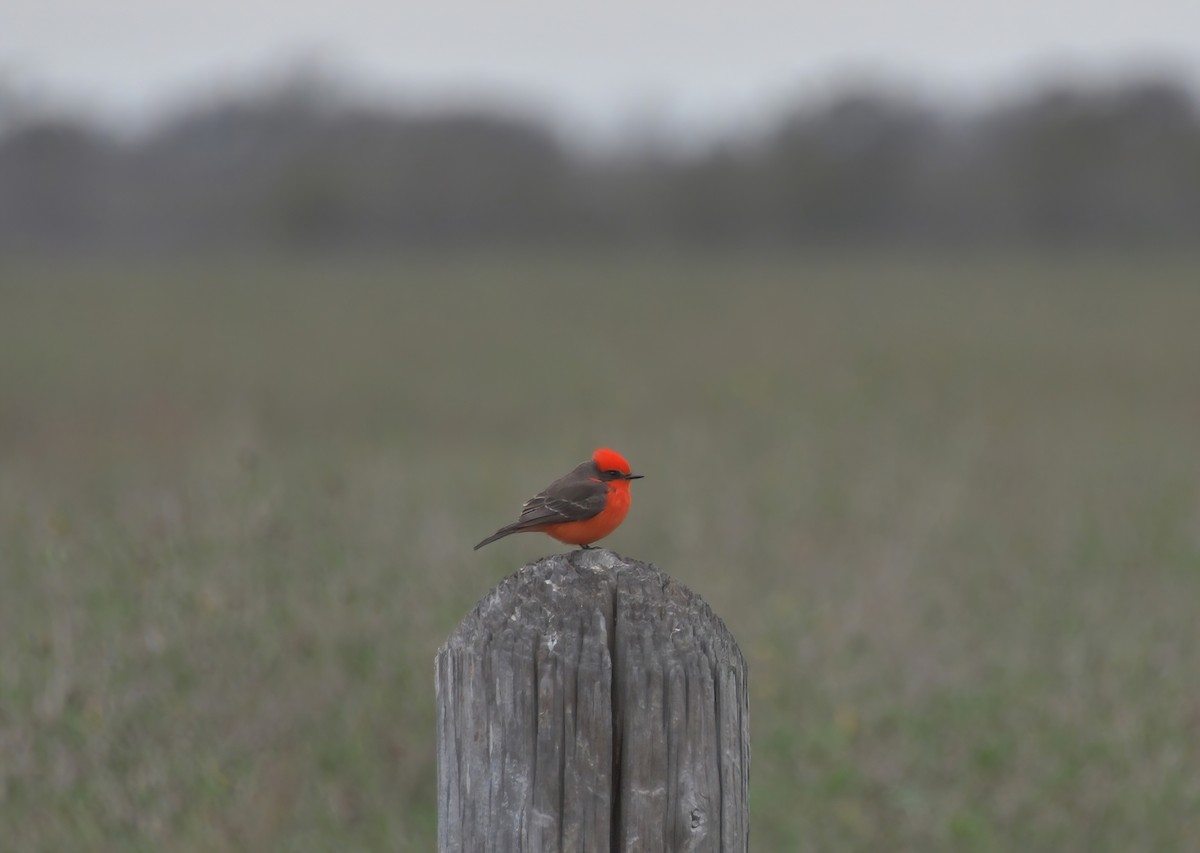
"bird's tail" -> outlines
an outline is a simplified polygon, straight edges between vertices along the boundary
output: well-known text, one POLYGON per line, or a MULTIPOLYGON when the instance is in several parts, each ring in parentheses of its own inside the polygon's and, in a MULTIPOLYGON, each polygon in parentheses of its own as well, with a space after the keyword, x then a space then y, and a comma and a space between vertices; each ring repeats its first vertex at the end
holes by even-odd
POLYGON ((474 546, 473 550, 477 550, 490 543, 514 533, 519 532, 523 529, 517 524, 511 524, 500 529, 474 546))

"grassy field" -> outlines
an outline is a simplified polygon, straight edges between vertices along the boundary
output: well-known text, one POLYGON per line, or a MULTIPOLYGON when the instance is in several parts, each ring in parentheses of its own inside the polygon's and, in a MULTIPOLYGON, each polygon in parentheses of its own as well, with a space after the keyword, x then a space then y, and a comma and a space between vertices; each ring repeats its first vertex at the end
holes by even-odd
POLYGON ((1200 261, 1183 259, 626 259, 591 257, 358 263, 0 264, 0 846, 11 851, 434 850, 433 653, 462 615, 502 577, 557 546, 545 537, 512 537, 475 554, 470 546, 514 515, 523 499, 602 443, 621 449, 641 473, 630 518, 606 545, 653 562, 702 594, 737 636, 751 667, 752 843, 757 851, 1189 851, 1200 837, 1200 261))

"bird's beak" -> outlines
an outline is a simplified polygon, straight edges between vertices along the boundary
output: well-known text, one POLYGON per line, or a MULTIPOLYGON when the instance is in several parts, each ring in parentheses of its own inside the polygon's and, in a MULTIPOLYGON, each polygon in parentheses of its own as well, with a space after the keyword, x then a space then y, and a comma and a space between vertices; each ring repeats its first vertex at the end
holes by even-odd
POLYGON ((624 479, 628 480, 639 479, 644 477, 644 475, 633 474, 625 475, 624 479))

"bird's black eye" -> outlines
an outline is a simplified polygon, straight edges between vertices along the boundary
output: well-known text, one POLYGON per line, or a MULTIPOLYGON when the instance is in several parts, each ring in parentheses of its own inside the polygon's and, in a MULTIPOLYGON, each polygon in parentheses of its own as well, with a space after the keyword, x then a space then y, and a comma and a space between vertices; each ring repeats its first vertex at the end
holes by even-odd
POLYGON ((620 471, 613 469, 615 470, 608 470, 604 472, 605 475, 614 478, 618 478, 624 476, 620 471))

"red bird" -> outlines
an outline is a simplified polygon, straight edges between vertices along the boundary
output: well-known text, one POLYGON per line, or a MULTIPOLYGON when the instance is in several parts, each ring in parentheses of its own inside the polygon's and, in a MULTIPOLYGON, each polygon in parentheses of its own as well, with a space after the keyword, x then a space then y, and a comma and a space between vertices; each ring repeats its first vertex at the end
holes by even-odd
POLYGON ((517 521, 502 528, 476 545, 475 550, 503 537, 520 532, 543 532, 566 544, 578 545, 585 549, 614 531, 624 519, 630 506, 630 481, 644 476, 632 474, 628 462, 614 450, 599 447, 590 459, 580 464, 572 471, 554 482, 525 503, 517 521))

